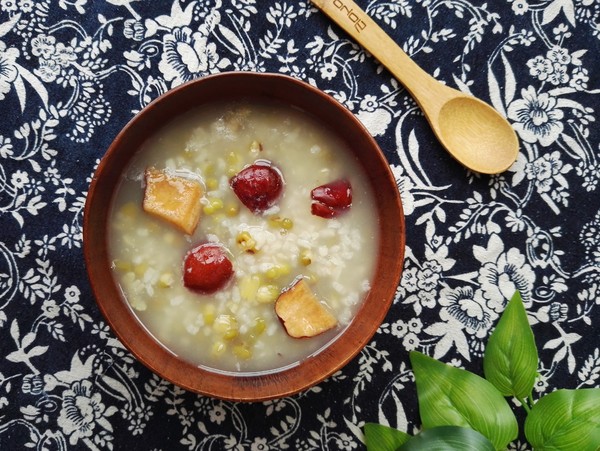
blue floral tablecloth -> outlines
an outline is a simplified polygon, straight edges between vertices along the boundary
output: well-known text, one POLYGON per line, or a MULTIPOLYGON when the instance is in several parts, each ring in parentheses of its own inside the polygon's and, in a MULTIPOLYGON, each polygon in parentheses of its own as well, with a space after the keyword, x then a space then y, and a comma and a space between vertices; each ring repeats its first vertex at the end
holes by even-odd
MULTIPOLYGON (((505 174, 484 177, 465 170, 441 149, 412 98, 385 69, 305 0, 0 0, 0 449, 155 450, 253 450, 363 449, 362 425, 376 421, 414 434, 420 424, 408 351, 416 350, 481 374, 483 347, 508 298, 518 289, 524 298, 541 357, 534 398, 556 389, 600 386, 600 63, 600 4, 599 0, 361 0, 357 1, 424 69, 446 83, 482 98, 508 117, 522 142, 518 160, 505 174), (332 95, 357 115, 380 144, 396 177, 406 214, 407 246, 404 275, 388 317, 369 345, 342 371, 307 392, 287 399, 251 404, 224 402, 190 393, 164 381, 138 363, 112 334, 98 311, 87 280, 82 253, 82 214, 88 185, 96 165, 121 127, 149 102, 172 87, 204 75, 235 70, 284 73, 305 80, 332 95)), ((531 449, 521 437, 510 449, 531 449)))

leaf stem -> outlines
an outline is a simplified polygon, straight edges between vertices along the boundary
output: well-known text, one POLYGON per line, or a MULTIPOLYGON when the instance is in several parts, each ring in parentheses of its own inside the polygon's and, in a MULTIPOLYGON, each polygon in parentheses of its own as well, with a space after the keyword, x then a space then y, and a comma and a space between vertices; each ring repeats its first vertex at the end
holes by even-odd
POLYGON ((535 401, 533 397, 533 389, 532 389, 527 399, 528 403, 530 408, 533 408, 535 401))

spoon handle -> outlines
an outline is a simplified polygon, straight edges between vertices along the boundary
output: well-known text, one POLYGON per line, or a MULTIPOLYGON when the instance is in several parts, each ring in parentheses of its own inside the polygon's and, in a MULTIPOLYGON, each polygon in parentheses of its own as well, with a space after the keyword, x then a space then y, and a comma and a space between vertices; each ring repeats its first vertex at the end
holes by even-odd
POLYGON ((313 4, 321 10, 356 41, 366 49, 402 83, 424 111, 431 113, 438 113, 444 103, 455 95, 450 88, 440 83, 417 65, 391 38, 386 32, 382 29, 358 6, 351 0, 311 0, 313 4))

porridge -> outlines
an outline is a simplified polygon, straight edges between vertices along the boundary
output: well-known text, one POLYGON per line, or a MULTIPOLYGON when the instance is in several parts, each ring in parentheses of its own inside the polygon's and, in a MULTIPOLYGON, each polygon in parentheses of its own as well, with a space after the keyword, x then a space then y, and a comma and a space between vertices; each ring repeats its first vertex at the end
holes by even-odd
POLYGON ((322 128, 314 119, 299 110, 272 103, 247 102, 211 104, 185 114, 155 133, 132 160, 113 199, 109 232, 109 249, 113 273, 125 299, 151 334, 172 352, 194 364, 223 371, 248 372, 273 370, 292 365, 319 351, 348 325, 371 286, 378 245, 378 223, 372 194, 362 170, 341 141, 322 128))

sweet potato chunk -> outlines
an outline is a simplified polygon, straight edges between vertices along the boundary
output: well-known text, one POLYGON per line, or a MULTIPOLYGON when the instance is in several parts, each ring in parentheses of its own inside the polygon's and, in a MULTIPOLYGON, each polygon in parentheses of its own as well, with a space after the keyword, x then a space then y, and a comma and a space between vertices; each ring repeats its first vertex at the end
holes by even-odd
POLYGON ((202 188, 199 182, 182 177, 175 176, 154 168, 148 168, 145 172, 146 185, 143 202, 143 209, 148 213, 156 216, 172 224, 188 234, 192 234, 195 230, 200 219, 202 188))
POLYGON ((321 303, 312 291, 304 279, 298 279, 291 287, 280 294, 275 304, 275 309, 276 313, 283 323, 287 333, 294 338, 298 338, 313 337, 333 328, 337 325, 337 320, 321 303))

